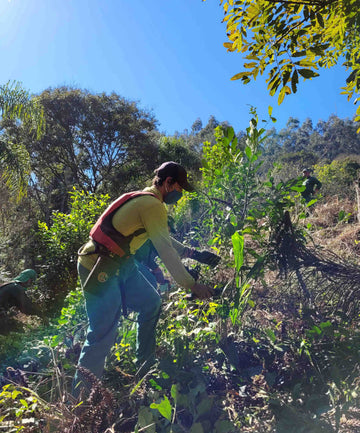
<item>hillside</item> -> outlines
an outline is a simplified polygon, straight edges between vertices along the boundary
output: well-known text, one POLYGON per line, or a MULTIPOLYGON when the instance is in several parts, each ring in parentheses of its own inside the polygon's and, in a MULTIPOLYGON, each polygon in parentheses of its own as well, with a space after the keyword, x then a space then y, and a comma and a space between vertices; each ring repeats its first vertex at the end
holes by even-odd
MULTIPOLYGON (((315 204, 306 208, 301 199, 299 182, 279 183, 258 177, 261 134, 255 120, 247 132, 246 148, 235 147, 236 136, 229 128, 218 135, 215 144, 207 144, 203 149, 205 161, 202 174, 202 186, 207 196, 186 195, 170 215, 181 241, 214 251, 222 257, 216 269, 201 264, 199 280, 220 288, 221 296, 207 301, 189 300, 183 291, 173 284, 173 291, 165 296, 157 331, 157 363, 143 378, 138 377, 134 362, 136 325, 132 314, 120 323, 118 336, 107 362, 105 374, 102 382, 84 371, 93 384, 91 395, 77 406, 68 395, 86 329, 86 317, 82 292, 78 286, 66 294, 64 304, 60 311, 54 310, 45 321, 12 312, 4 313, 15 330, 0 336, 1 384, 0 428, 6 431, 43 432, 185 432, 198 433, 264 432, 291 433, 332 431, 346 433, 360 431, 359 394, 359 327, 358 290, 360 282, 359 231, 355 201, 349 197, 319 196, 315 204), (196 221, 189 229, 188 221, 196 221)), ((42 225, 44 252, 49 260, 59 260, 58 255, 51 257, 51 252, 62 246, 64 264, 74 251, 74 227, 87 234, 89 221, 107 204, 104 198, 73 192, 70 213, 53 215, 52 225, 42 225)), ((324 192, 332 185, 329 179, 323 179, 324 192)), ((195 270, 197 264, 187 258, 186 264, 195 270)), ((44 296, 44 304, 50 301, 44 296)))

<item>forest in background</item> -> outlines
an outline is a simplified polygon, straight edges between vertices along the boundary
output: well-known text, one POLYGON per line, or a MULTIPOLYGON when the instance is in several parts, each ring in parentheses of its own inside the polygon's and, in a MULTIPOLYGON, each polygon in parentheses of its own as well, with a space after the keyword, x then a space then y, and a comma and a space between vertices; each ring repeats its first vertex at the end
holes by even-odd
MULTIPOLYGON (((199 119, 195 120, 190 131, 186 130, 173 136, 167 136, 159 132, 154 115, 139 108, 135 102, 126 100, 119 95, 91 94, 84 90, 61 87, 44 91, 36 98, 43 108, 46 130, 39 138, 32 122, 19 122, 15 119, 2 119, 1 132, 2 140, 10 144, 18 153, 19 172, 12 170, 14 175, 25 180, 27 193, 20 201, 16 198, 18 183, 11 177, 10 190, 3 177, 2 186, 1 222, 2 244, 11 246, 12 256, 8 251, 1 263, 4 272, 15 274, 23 267, 41 266, 41 262, 36 263, 34 255, 25 253, 29 248, 32 252, 34 241, 30 229, 36 229, 38 221, 49 223, 54 212, 68 213, 73 188, 86 193, 107 194, 113 199, 123 192, 144 187, 152 178, 154 169, 166 160, 174 160, 185 166, 195 181, 200 180, 199 168, 202 164, 204 142, 215 143, 216 137, 215 131, 218 126, 224 131, 231 127, 227 121, 219 121, 212 116, 204 127, 199 119), (24 226, 29 237, 24 236, 24 226)), ((340 183, 337 189, 332 185, 328 193, 345 194, 344 185, 350 184, 355 180, 360 148, 360 138, 356 132, 357 123, 349 119, 340 119, 333 114, 328 120, 320 121, 314 126, 310 118, 301 124, 298 120, 290 117, 285 128, 277 132, 271 120, 263 125, 267 132, 261 144, 261 159, 263 163, 258 172, 264 178, 275 163, 277 168, 274 174, 277 180, 287 181, 300 176, 304 167, 314 168, 318 175, 329 166, 331 170, 336 170, 336 164, 340 164, 343 174, 338 173, 340 183)), ((244 149, 246 144, 246 131, 237 131, 238 149, 244 149)))
POLYGON ((286 127, 277 132, 269 107, 269 120, 258 119, 255 108, 250 109, 248 130, 235 132, 229 123, 211 117, 205 126, 196 119, 190 130, 170 136, 159 133, 155 116, 118 95, 92 94, 84 90, 63 87, 45 90, 34 99, 42 111, 38 123, 34 117, 2 116, 1 133, 4 174, 1 187, 1 277, 5 281, 29 266, 40 274, 36 288, 28 292, 44 313, 43 319, 23 315, 16 310, 1 311, 0 358, 0 430, 34 432, 217 432, 352 432, 359 427, 358 395, 359 391, 358 309, 359 265, 359 158, 360 142, 356 122, 334 116, 314 126, 309 119, 302 123, 290 117, 286 127), (78 408, 68 403, 68 394, 86 327, 84 304, 76 273, 77 250, 86 240, 92 225, 111 200, 126 191, 142 188, 152 180, 154 168, 167 159, 177 161, 186 167, 199 192, 186 195, 169 213, 179 241, 217 252, 223 259, 215 270, 189 262, 187 266, 200 273, 200 281, 222 289, 221 297, 207 301, 189 301, 178 286, 165 298, 158 328, 157 366, 138 382, 134 368, 135 326, 131 320, 121 320, 118 337, 109 358, 103 382, 94 379, 92 396, 78 408), (324 185, 316 203, 307 208, 301 198, 302 168, 310 167, 324 185))
MULTIPOLYGON (((2 280, 7 280, 26 267, 35 268, 39 275, 36 288, 28 292, 43 311, 41 318, 25 316, 16 310, 0 311, 0 431, 12 432, 117 433, 233 433, 238 432, 305 433, 330 432, 353 433, 360 430, 359 393, 360 338, 359 329, 359 208, 359 103, 353 120, 332 116, 313 125, 310 118, 302 123, 291 117, 283 130, 275 130, 270 107, 265 124, 251 107, 247 131, 236 131, 225 121, 211 117, 205 126, 196 118, 190 130, 167 136, 159 132, 155 115, 116 94, 96 94, 70 87, 53 88, 32 97, 17 83, 0 86, 0 157, 1 181, 0 268, 2 280), (157 364, 139 381, 133 363, 136 333, 133 315, 122 321, 101 382, 88 375, 93 384, 91 395, 78 406, 69 401, 69 389, 87 326, 84 303, 76 272, 76 252, 88 236, 89 230, 108 203, 123 191, 140 188, 152 179, 152 170, 165 160, 174 160, 187 167, 199 193, 185 195, 169 215, 179 241, 217 252, 222 258, 216 269, 186 263, 201 281, 219 289, 221 296, 205 301, 188 300, 181 288, 175 286, 165 299, 157 330, 157 364), (305 165, 313 169, 323 186, 315 201, 306 206, 300 195, 303 190, 300 174, 305 165)), ((303 81, 317 79, 323 69, 340 64, 349 72, 341 90, 355 105, 359 102, 360 78, 358 1, 221 1, 227 38, 223 47, 242 56, 242 70, 231 78, 246 84, 264 74, 270 96, 277 96, 278 104, 301 88, 303 81)))

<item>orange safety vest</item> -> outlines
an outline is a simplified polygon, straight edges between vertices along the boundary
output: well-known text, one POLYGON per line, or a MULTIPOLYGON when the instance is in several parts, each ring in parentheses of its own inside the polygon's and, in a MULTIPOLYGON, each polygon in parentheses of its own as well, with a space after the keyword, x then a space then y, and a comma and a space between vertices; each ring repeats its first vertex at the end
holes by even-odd
POLYGON ((111 204, 103 213, 99 218, 93 227, 90 232, 90 238, 96 242, 106 247, 110 252, 122 257, 130 255, 129 245, 133 237, 145 232, 146 230, 143 228, 136 231, 132 234, 128 236, 123 235, 112 226, 112 218, 115 212, 125 203, 134 198, 144 195, 151 195, 158 198, 154 193, 142 191, 134 191, 122 195, 111 204))

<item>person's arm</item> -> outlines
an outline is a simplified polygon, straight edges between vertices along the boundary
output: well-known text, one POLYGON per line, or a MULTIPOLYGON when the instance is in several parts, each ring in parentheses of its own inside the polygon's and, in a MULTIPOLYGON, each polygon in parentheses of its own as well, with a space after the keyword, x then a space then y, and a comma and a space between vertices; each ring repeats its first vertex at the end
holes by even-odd
POLYGON ((322 185, 322 184, 319 180, 315 178, 315 187, 314 192, 316 193, 321 189, 322 185))
POLYGON ((174 238, 170 237, 173 245, 176 250, 179 254, 181 258, 190 258, 204 264, 207 264, 214 267, 218 264, 220 260, 219 256, 207 250, 203 250, 199 251, 193 248, 187 247, 182 244, 174 238))
POLYGON ((165 266, 178 284, 183 287, 189 289, 195 284, 195 280, 193 278, 186 270, 177 252, 173 246, 169 234, 167 222, 167 213, 165 207, 159 202, 154 200, 153 206, 147 206, 141 213, 141 219, 145 229, 159 256, 165 266))
POLYGON ((183 258, 187 257, 187 255, 188 247, 187 247, 177 240, 171 236, 170 237, 172 245, 177 252, 181 258, 183 258))
POLYGON ((141 219, 144 226, 149 237, 152 242, 165 266, 178 284, 186 289, 190 289, 199 299, 206 299, 213 295, 213 289, 203 284, 196 283, 194 279, 186 270, 181 261, 180 257, 173 246, 170 238, 167 221, 167 213, 165 207, 160 203, 154 201, 152 206, 141 209, 141 219))

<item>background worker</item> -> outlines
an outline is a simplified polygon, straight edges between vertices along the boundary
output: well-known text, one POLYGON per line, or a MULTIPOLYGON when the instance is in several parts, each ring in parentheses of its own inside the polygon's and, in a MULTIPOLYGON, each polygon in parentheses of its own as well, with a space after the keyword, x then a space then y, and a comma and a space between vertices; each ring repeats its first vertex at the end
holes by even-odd
POLYGON ((301 193, 306 203, 309 203, 314 197, 314 195, 318 193, 322 186, 322 184, 316 177, 312 176, 311 175, 311 169, 307 168, 306 167, 303 171, 304 180, 302 185, 305 186, 305 190, 301 193))
POLYGON ((142 247, 137 250, 135 254, 135 258, 139 272, 141 272, 146 279, 151 283, 153 287, 158 288, 158 292, 161 294, 168 291, 170 287, 170 281, 164 277, 163 273, 160 267, 156 261, 156 259, 158 256, 157 252, 150 240, 147 240, 142 247))
MULTIPOLYGON (((135 253, 149 238, 155 248, 160 258, 171 275, 180 286, 191 291, 200 299, 209 298, 213 293, 213 289, 195 281, 182 264, 176 244, 172 243, 169 233, 167 211, 163 203, 174 204, 181 198, 183 189, 190 192, 194 190, 188 181, 186 170, 179 164, 171 161, 163 164, 156 170, 152 186, 142 191, 141 195, 132 198, 117 208, 118 201, 113 202, 100 218, 92 230, 92 239, 79 250, 78 270, 85 297, 89 326, 85 342, 77 366, 86 368, 98 377, 102 375, 106 358, 115 340, 119 318, 125 305, 137 313, 137 365, 140 369, 140 374, 148 369, 155 361, 155 329, 160 313, 161 299, 155 288, 140 272, 134 256, 135 253), (100 261, 104 243, 115 250, 112 242, 119 246, 124 238, 128 240, 129 254, 120 260, 112 254, 100 261), (110 262, 117 262, 117 270, 110 262), (98 227, 103 227, 104 231, 98 231, 98 227), (105 220, 107 225, 105 230, 105 220)), ((73 386, 73 396, 78 397, 81 389, 88 393, 90 387, 85 377, 77 370, 73 386)))
MULTIPOLYGON (((147 240, 143 246, 135 252, 135 259, 137 263, 139 271, 148 279, 155 288, 159 286, 158 290, 161 295, 170 289, 170 281, 164 277, 162 270, 156 261, 158 254, 150 240, 147 240)), ((182 259, 186 258, 190 258, 204 264, 210 265, 212 267, 216 266, 220 261, 220 257, 206 250, 200 251, 185 246, 170 236, 170 240, 182 259)))
POLYGON ((42 316, 39 307, 34 304, 27 295, 26 291, 37 278, 36 272, 32 269, 26 269, 11 281, 5 283, 0 286, 0 308, 8 309, 12 307, 16 307, 23 313, 29 315, 35 315, 42 316))

